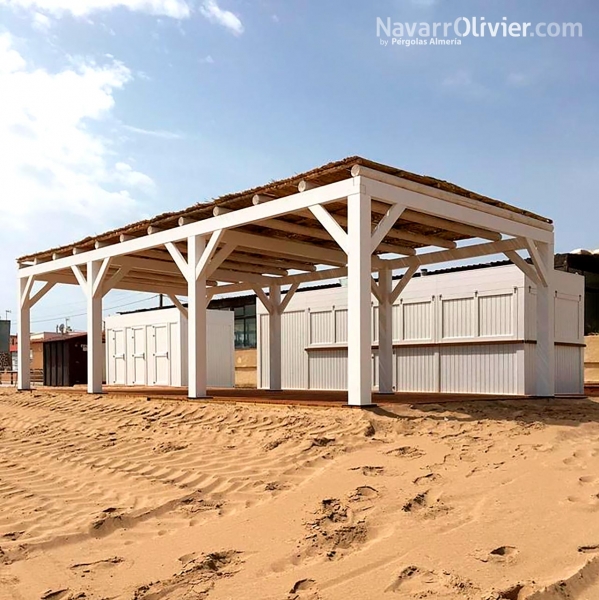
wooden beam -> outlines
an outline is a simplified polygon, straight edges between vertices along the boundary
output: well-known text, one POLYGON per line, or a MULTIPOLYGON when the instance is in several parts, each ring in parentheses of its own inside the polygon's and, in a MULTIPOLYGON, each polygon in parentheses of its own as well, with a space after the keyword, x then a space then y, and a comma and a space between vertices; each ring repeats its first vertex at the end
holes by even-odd
POLYGON ((525 246, 525 240, 518 238, 512 238, 496 242, 491 242, 461 247, 454 250, 446 250, 435 252, 424 253, 413 257, 388 260, 381 262, 386 263, 386 267, 391 269, 408 268, 413 265, 422 266, 439 263, 504 253, 507 251, 523 249, 525 246))
POLYGON ((197 280, 206 274, 209 263, 225 233, 225 231, 221 229, 213 232, 208 243, 203 251, 198 263, 194 268, 193 272, 197 280))
POLYGON ((537 219, 533 217, 479 200, 470 198, 444 190, 409 180, 360 165, 354 165, 351 170, 352 177, 360 177, 401 188, 410 191, 474 210, 478 212, 505 219, 549 232, 553 232, 553 226, 544 220, 537 219))
POLYGON ((164 245, 173 259, 179 270, 188 282, 191 277, 191 270, 193 267, 195 275, 195 266, 190 266, 187 261, 183 256, 181 252, 175 244, 171 242, 168 242, 164 245))
POLYGON ((530 264, 515 251, 506 251, 504 253, 508 259, 509 259, 529 278, 537 285, 541 284, 538 274, 533 265, 530 264))
POLYGON ((417 271, 419 267, 415 265, 411 265, 408 269, 397 283, 391 292, 389 296, 390 303, 393 305, 414 275, 417 271))
POLYGON ((387 235, 405 209, 405 207, 399 204, 390 205, 384 217, 380 220, 371 236, 371 252, 374 253, 387 235))
POLYGON ((383 299, 378 284, 371 275, 371 291, 372 293, 380 303, 383 299))
POLYGON ((123 266, 118 269, 103 285, 103 294, 105 295, 111 290, 129 273, 130 269, 129 267, 123 266))
POLYGON ((167 294, 168 297, 174 305, 174 306, 178 308, 178 309, 185 319, 188 319, 188 311, 186 307, 184 307, 175 294, 167 294))
POLYGON ((77 280, 83 291, 87 294, 87 279, 78 265, 72 266, 72 270, 77 280))
POLYGON ((231 243, 225 243, 223 247, 215 253, 208 265, 206 274, 208 277, 212 275, 234 251, 236 249, 236 245, 231 243))
POLYGON ((254 286, 252 288, 270 315, 275 309, 275 308, 269 298, 265 293, 262 288, 258 286, 254 286))
POLYGON ((526 247, 532 259, 535 268, 537 272, 539 281, 543 287, 547 287, 549 284, 549 274, 548 269, 543 260, 534 240, 527 238, 526 240, 526 247))
POLYGON ((443 218, 425 214, 411 209, 406 209, 402 215, 402 220, 409 221, 433 228, 453 232, 465 236, 476 238, 487 239, 493 241, 500 241, 503 236, 499 233, 482 228, 451 221, 443 218))
POLYGON ((41 288, 29 299, 28 303, 30 308, 32 307, 52 289, 56 284, 53 282, 44 282, 41 288))
POLYGON ((328 211, 321 205, 310 206, 309 209, 316 218, 333 239, 346 254, 348 253, 348 235, 328 211))
POLYGON ((283 313, 285 311, 294 295, 298 289, 300 285, 299 283, 294 283, 286 292, 284 297, 281 302, 279 308, 280 313, 283 313))

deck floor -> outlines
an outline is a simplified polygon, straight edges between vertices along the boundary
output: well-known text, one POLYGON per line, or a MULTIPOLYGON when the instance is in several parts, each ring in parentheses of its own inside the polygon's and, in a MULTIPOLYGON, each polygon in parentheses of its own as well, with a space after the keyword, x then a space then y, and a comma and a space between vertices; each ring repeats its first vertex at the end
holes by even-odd
MULTIPOLYGON (((286 390, 277 392, 245 388, 209 388, 207 400, 223 402, 284 405, 338 407, 347 406, 347 392, 343 391, 317 390, 286 390)), ((418 404, 454 402, 511 400, 525 398, 522 396, 438 393, 407 393, 379 394, 373 391, 372 402, 378 405, 401 404, 418 404)), ((104 393, 120 395, 141 396, 151 399, 167 399, 187 401, 187 387, 168 387, 116 386, 104 385, 104 393)), ((38 390, 58 391, 69 393, 85 393, 85 386, 73 387, 37 387, 38 390)))

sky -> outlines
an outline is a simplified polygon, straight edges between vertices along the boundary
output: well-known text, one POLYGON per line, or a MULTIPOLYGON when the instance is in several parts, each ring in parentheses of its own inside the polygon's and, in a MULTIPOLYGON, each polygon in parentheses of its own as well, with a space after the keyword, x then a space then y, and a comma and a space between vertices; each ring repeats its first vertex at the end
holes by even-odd
MULTIPOLYGON (((599 247, 599 4, 594 0, 504 0, 500 2, 421 0, 77 0, 0 0, 0 317, 17 318, 16 257, 62 245, 141 219, 292 175, 352 154, 443 179, 554 219, 557 251, 599 247), (383 45, 377 33, 377 18, 403 23, 453 22, 461 16, 490 22, 581 23, 582 37, 463 37, 461 45, 383 45)), ((32 309, 32 331, 52 330, 67 317, 74 328, 85 329, 85 302, 82 292, 73 285, 53 289, 32 309)), ((114 290, 104 300, 105 314, 156 304, 157 298, 114 290)))

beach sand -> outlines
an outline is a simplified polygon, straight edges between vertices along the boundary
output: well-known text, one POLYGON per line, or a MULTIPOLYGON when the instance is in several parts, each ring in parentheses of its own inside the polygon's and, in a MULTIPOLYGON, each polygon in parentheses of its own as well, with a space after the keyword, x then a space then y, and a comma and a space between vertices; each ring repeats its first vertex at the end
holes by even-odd
POLYGON ((274 600, 419 599, 596 600, 599 596, 599 403, 591 400, 513 401, 384 406, 368 411, 180 401, 39 391, 19 393, 0 389, 0 598, 33 600, 116 599, 144 600, 243 599, 274 600))

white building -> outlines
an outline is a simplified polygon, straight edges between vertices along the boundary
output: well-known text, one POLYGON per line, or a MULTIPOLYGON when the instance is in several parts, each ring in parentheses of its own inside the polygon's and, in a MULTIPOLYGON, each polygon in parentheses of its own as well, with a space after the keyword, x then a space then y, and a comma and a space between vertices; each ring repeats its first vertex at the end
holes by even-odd
MULTIPOLYGON (((501 265, 414 277, 392 306, 392 338, 393 346, 392 377, 393 391, 406 392, 536 395, 536 368, 537 313, 536 286, 516 265, 501 265)), ((295 293, 282 317, 282 388, 287 389, 347 389, 348 315, 346 286, 295 293)), ((552 274, 553 301, 555 308, 555 360, 556 394, 583 394, 584 342, 584 277, 555 270, 552 274)), ((258 301, 258 379, 260 387, 269 387, 269 315, 262 303, 258 301)), ((378 388, 379 372, 378 348, 379 328, 378 304, 373 294, 371 313, 372 351, 372 388, 378 388)))
MULTIPOLYGON (((166 309, 149 310, 110 316, 105 318, 106 336, 106 384, 120 386, 188 386, 187 353, 187 319, 183 311, 174 307, 166 309)), ((234 387, 234 317, 232 311, 207 310, 207 385, 214 387, 234 387)))

